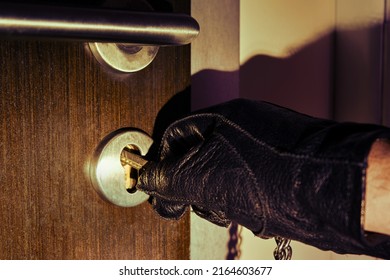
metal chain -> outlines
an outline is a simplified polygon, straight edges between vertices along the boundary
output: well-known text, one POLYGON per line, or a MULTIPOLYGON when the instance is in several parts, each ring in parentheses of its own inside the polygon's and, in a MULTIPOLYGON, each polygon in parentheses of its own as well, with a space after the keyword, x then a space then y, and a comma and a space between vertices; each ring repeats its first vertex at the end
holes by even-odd
MULTIPOLYGON (((229 234, 230 236, 228 244, 228 252, 226 258, 228 260, 236 260, 240 259, 241 251, 241 246, 242 236, 241 238, 242 227, 236 223, 232 223, 229 229, 229 234)), ((275 237, 275 239, 277 246, 274 250, 273 254, 275 260, 291 260, 292 256, 292 249, 290 245, 291 241, 290 239, 279 237, 275 237)))
POLYGON ((236 223, 232 223, 229 229, 229 234, 230 236, 228 244, 228 252, 226 258, 228 260, 236 260, 240 259, 241 251, 240 247, 241 247, 242 236, 241 238, 242 227, 236 223))
POLYGON ((280 237, 275 237, 275 239, 277 246, 273 252, 275 260, 291 260, 292 254, 292 249, 290 245, 291 240, 289 239, 284 238, 280 237))

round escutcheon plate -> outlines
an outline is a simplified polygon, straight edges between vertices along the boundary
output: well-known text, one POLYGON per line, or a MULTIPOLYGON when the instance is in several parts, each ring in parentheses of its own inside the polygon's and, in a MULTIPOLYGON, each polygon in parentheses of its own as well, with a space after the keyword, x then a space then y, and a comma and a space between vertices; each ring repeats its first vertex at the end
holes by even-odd
POLYGON ((159 47, 157 46, 140 46, 128 44, 112 43, 89 43, 89 47, 91 51, 100 64, 110 69, 123 73, 129 73, 136 72, 141 70, 150 64, 158 53, 159 47))
POLYGON ((97 192, 106 200, 116 205, 123 207, 130 207, 135 206, 147 200, 149 196, 144 193, 139 191, 133 191, 129 192, 126 188, 126 180, 125 169, 121 162, 121 156, 125 148, 130 146, 135 148, 140 155, 145 156, 153 142, 153 141, 146 133, 136 130, 121 129, 106 136, 97 147, 90 161, 89 172, 92 184, 97 192))

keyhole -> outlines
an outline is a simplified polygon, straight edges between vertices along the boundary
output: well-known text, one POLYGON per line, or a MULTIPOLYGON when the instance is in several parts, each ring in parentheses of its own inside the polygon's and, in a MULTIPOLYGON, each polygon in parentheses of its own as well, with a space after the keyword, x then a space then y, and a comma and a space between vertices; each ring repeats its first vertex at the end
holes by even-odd
POLYGON ((139 150, 136 146, 132 145, 128 145, 122 150, 121 157, 121 163, 125 171, 125 187, 128 193, 133 194, 137 191, 136 187, 138 180, 138 176, 139 174, 137 169, 130 166, 126 161, 128 158, 128 154, 130 153, 140 155, 140 151, 139 150))

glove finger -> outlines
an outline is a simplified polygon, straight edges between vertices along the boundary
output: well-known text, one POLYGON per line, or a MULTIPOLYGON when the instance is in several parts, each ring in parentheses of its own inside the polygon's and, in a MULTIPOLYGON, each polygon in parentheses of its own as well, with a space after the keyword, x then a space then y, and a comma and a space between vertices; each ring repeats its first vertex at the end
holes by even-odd
POLYGON ((167 174, 166 170, 169 171, 170 167, 168 162, 164 161, 159 163, 152 162, 148 162, 143 168, 140 173, 138 180, 137 189, 142 191, 152 196, 157 195, 164 192, 170 185, 171 177, 167 174))
POLYGON ((186 153, 193 147, 199 144, 207 138, 211 133, 214 129, 215 125, 215 121, 209 118, 205 119, 199 118, 195 118, 192 116, 185 119, 178 121, 170 126, 168 128, 165 132, 161 143, 160 150, 160 160, 168 157, 182 155, 186 153))
POLYGON ((171 201, 162 200, 156 197, 152 197, 150 201, 152 205, 154 210, 162 217, 169 219, 177 220, 181 218, 185 213, 188 208, 189 207, 183 204, 170 202, 171 201))
MULTIPOLYGON (((199 185, 197 181, 196 170, 198 170, 191 165, 196 164, 197 160, 192 160, 192 152, 191 154, 179 159, 176 157, 171 157, 159 162, 150 162, 146 164, 140 174, 138 181, 137 188, 151 196, 156 196, 162 199, 183 204, 190 205, 195 203, 201 201, 200 196, 202 192, 198 189, 199 185)), ((194 153, 198 152, 195 148, 193 152, 194 153)))

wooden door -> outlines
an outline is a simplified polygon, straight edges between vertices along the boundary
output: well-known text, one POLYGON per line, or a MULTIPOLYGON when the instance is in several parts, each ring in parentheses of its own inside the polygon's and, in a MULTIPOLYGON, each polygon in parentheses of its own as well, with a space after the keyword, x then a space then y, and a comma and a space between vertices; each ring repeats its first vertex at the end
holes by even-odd
MULTIPOLYGON (((189 46, 161 48, 155 60, 145 70, 129 75, 122 75, 102 69, 83 42, 54 42, 48 41, 0 40, 0 259, 189 259, 189 217, 177 222, 163 220, 156 215, 147 202, 132 208, 122 208, 103 201, 94 190, 85 171, 87 160, 101 139, 109 133, 122 127, 135 127, 157 137, 166 123, 189 110, 190 57, 189 46), (158 113, 160 122, 154 127, 158 113), (175 110, 164 109, 175 105, 175 110)), ((174 12, 189 13, 189 1, 161 1, 174 12)))

